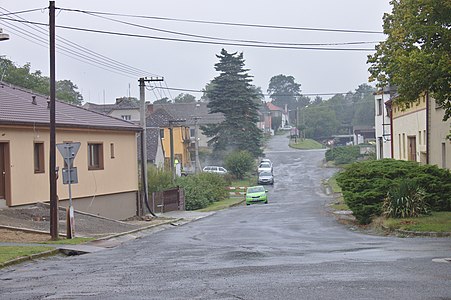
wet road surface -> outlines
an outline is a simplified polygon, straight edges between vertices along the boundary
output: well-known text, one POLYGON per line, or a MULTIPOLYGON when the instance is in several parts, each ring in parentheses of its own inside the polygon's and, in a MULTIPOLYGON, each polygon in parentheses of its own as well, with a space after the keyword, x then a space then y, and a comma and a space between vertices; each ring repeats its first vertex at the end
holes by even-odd
POLYGON ((331 176, 335 170, 321 167, 324 150, 304 151, 288 149, 286 136, 276 136, 271 140, 266 153, 274 163, 275 185, 269 187, 269 204, 244 205, 221 211, 214 215, 185 225, 153 233, 110 250, 73 257, 55 257, 0 270, 0 299, 7 299, 451 299, 451 263, 432 262, 436 258, 451 257, 451 238, 404 238, 375 236, 351 231, 338 223, 323 207, 331 199, 322 192, 321 181, 331 176))

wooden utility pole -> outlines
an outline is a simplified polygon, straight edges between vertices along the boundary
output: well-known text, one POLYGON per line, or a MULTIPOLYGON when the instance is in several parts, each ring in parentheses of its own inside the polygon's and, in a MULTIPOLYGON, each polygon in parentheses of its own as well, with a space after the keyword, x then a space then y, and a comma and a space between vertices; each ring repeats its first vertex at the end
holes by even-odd
POLYGON ((49 30, 50 34, 49 39, 50 43, 49 48, 50 46, 50 156, 49 163, 50 199, 50 234, 52 240, 58 240, 59 236, 58 219, 58 210, 56 162, 56 124, 55 120, 56 90, 55 61, 55 1, 49 1, 49 30))
MULTIPOLYGON (((142 129, 141 136, 141 168, 142 186, 143 188, 141 200, 139 201, 138 214, 139 216, 143 215, 144 211, 144 203, 148 204, 148 190, 147 167, 147 136, 146 115, 145 92, 145 86, 146 82, 161 81, 165 80, 162 78, 155 78, 151 77, 150 79, 146 78, 139 78, 140 98, 140 124, 142 129)), ((149 212, 153 215, 152 211, 149 212)))

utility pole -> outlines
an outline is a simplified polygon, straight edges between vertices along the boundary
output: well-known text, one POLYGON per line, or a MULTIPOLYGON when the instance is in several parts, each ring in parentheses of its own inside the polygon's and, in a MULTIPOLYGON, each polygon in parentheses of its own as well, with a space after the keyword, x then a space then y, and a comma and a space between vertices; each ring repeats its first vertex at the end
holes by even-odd
POLYGON ((55 64, 55 1, 49 1, 49 36, 50 46, 49 44, 50 52, 50 154, 49 163, 50 199, 50 234, 52 240, 58 240, 59 236, 58 221, 58 210, 56 166, 56 132, 55 111, 56 87, 55 64))
MULTIPOLYGON (((140 124, 142 129, 141 136, 141 174, 142 180, 143 194, 139 201, 138 214, 139 216, 143 215, 144 211, 144 203, 148 204, 148 190, 147 167, 147 135, 146 116, 145 93, 145 83, 153 81, 163 81, 163 78, 155 78, 151 77, 150 79, 146 78, 139 78, 140 98, 140 124)), ((153 215, 152 211, 149 212, 153 215)))
POLYGON ((193 117, 193 118, 195 122, 195 174, 198 174, 200 171, 199 152, 199 146, 198 141, 199 143, 198 132, 198 120, 202 118, 200 117, 193 117))

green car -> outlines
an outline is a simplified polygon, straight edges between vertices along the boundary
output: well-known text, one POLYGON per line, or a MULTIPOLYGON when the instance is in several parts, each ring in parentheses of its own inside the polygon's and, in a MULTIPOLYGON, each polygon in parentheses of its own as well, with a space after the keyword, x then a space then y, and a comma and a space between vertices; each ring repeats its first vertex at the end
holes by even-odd
POLYGON ((246 205, 249 205, 253 203, 262 202, 266 204, 268 203, 267 190, 262 186, 251 186, 253 187, 248 187, 246 191, 246 205))

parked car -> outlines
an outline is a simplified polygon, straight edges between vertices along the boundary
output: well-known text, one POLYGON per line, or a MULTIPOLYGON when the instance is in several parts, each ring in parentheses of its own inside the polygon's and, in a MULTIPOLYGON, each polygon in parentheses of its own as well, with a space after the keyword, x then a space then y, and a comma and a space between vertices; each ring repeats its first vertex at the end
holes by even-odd
POLYGON ((206 166, 203 168, 203 172, 207 172, 221 174, 227 174, 228 172, 225 168, 218 166, 206 166))
POLYGON ((258 173, 265 171, 270 172, 272 173, 273 169, 271 164, 267 162, 262 162, 258 167, 258 173))
POLYGON ((267 190, 262 186, 252 186, 247 188, 246 193, 246 205, 249 205, 253 203, 262 202, 266 204, 268 203, 267 190))
POLYGON ((268 158, 265 158, 261 159, 260 163, 266 162, 264 163, 269 163, 271 166, 272 168, 273 165, 271 161, 272 160, 266 159, 268 158))
POLYGON ((263 171, 258 174, 258 184, 274 184, 274 177, 272 173, 273 172, 263 171))

